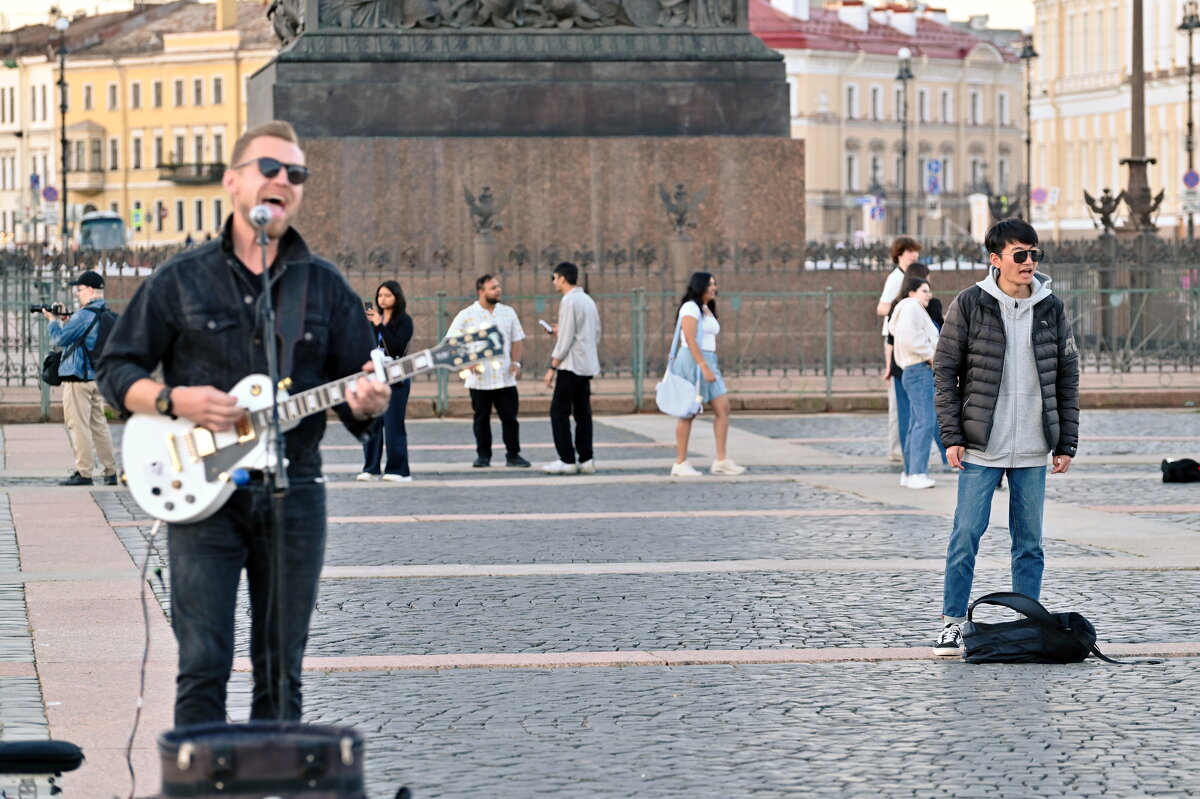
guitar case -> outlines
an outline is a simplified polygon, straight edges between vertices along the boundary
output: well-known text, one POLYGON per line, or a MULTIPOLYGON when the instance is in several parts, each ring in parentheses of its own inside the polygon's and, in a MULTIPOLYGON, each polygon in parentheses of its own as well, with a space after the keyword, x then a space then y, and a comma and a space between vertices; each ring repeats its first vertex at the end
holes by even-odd
POLYGON ((158 744, 162 765, 162 798, 187 797, 194 799, 259 799, 267 795, 300 799, 366 799, 363 775, 363 740, 358 732, 348 727, 310 725, 297 722, 252 721, 245 724, 214 723, 177 728, 160 736, 158 744))

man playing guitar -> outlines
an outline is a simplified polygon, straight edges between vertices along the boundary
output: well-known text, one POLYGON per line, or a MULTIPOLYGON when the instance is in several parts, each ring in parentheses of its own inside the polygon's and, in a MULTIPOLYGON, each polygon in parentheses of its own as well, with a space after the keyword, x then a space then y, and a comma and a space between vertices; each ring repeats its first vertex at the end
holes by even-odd
MULTIPOLYGON (((231 196, 233 212, 219 237, 177 255, 158 268, 138 290, 109 337, 98 379, 110 404, 126 412, 181 417, 213 432, 228 431, 246 417, 229 390, 244 376, 268 371, 263 339, 279 341, 276 331, 264 331, 259 310, 262 288, 262 259, 250 213, 259 204, 271 209, 266 256, 279 295, 288 296, 287 280, 303 280, 295 307, 302 307, 302 333, 296 338, 289 377, 293 390, 305 390, 373 367, 363 362, 373 348, 372 332, 362 314, 360 300, 333 264, 311 253, 290 223, 300 206, 308 172, 297 134, 287 122, 274 121, 248 129, 235 145, 222 183, 231 196), (161 363, 166 386, 149 377, 161 363)), ((284 503, 283 631, 278 630, 271 594, 277 584, 272 564, 271 495, 262 484, 253 482, 234 491, 225 506, 198 522, 168 524, 171 611, 179 650, 175 725, 226 721, 225 701, 234 650, 234 616, 241 569, 246 568, 251 606, 251 655, 254 679, 251 719, 299 719, 301 665, 324 556, 326 516, 319 444, 326 424, 323 412, 306 417, 284 435, 289 487, 284 503), (286 703, 280 702, 280 674, 286 675, 286 703)), ((336 411, 351 433, 362 437, 388 405, 390 385, 363 378, 350 383, 336 411)), ((282 321, 287 312, 275 299, 282 321)))

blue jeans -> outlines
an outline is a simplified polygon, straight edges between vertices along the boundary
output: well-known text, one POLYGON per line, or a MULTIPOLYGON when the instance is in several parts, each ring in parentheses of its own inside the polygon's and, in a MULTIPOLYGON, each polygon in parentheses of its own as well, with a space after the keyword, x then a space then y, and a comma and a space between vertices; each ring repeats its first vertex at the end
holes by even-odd
POLYGON ((371 436, 364 444, 364 472, 376 475, 380 474, 382 457, 386 441, 387 461, 386 473, 406 476, 410 476, 405 421, 407 404, 411 389, 411 380, 405 380, 394 385, 388 407, 385 411, 382 425, 376 426, 371 436))
POLYGON ((1011 564, 1012 590, 1035 599, 1039 599, 1044 567, 1044 554, 1041 546, 1046 476, 1046 466, 1008 469, 987 467, 966 463, 959 475, 956 512, 946 558, 943 613, 947 621, 965 619, 973 581, 974 566, 980 540, 988 525, 994 492, 1003 474, 1007 473, 1009 481, 1009 525, 1011 537, 1011 564))
POLYGON ((301 718, 301 666, 324 557, 326 530, 325 486, 311 482, 293 482, 284 501, 284 616, 281 653, 279 623, 268 604, 273 598, 272 541, 269 521, 270 495, 261 484, 237 490, 223 508, 214 515, 197 523, 168 525, 171 613, 178 646, 177 692, 174 719, 177 727, 209 722, 226 722, 226 684, 230 676, 234 651, 235 610, 241 570, 246 569, 251 609, 250 655, 254 674, 251 719, 278 719, 280 670, 287 675, 288 701, 283 717, 292 721, 301 718))
MULTIPOLYGON (((906 451, 905 447, 910 421, 910 402, 908 394, 904 387, 903 380, 903 371, 900 377, 892 377, 895 392, 899 437, 902 452, 906 451)), ((936 413, 935 413, 933 437, 933 441, 938 447, 942 460, 943 465, 947 465, 946 450, 942 442, 936 424, 936 413)), ((906 462, 905 473, 909 473, 906 462)))
MULTIPOLYGON (((902 377, 903 390, 907 397, 909 422, 907 433, 902 439, 906 474, 925 474, 928 470, 929 455, 937 424, 934 406, 934 386, 932 369, 929 364, 921 362, 905 368, 902 377)), ((900 401, 897 391, 897 404, 899 409, 900 401)))

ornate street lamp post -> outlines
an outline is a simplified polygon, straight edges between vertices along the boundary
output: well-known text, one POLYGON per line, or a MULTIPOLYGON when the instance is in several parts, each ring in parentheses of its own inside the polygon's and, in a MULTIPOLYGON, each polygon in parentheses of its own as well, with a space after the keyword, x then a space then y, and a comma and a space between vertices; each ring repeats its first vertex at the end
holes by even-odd
POLYGON ((898 50, 899 70, 895 80, 901 81, 902 95, 900 110, 902 132, 901 149, 900 192, 900 215, 898 229, 898 233, 902 235, 907 233, 907 198, 908 148, 908 95, 907 84, 914 76, 911 70, 911 50, 905 46, 898 50))
POLYGON ((61 212, 62 252, 65 260, 69 251, 70 233, 68 218, 68 189, 67 185, 69 166, 69 147, 66 128, 67 100, 67 85, 65 77, 65 64, 67 53, 66 32, 71 22, 65 17, 59 17, 54 24, 60 36, 57 53, 59 61, 59 77, 58 84, 60 99, 60 136, 61 158, 61 212))
POLYGON ((1031 171, 1032 159, 1031 152, 1032 132, 1031 119, 1031 78, 1032 60, 1039 55, 1034 48, 1032 30, 1028 28, 1025 32, 1023 45, 1019 58, 1025 63, 1026 92, 1025 118, 1025 166, 1026 178, 1023 205, 1026 210, 1027 222, 1031 216, 1032 204, 1031 194, 1032 190, 1031 171))
MULTIPOLYGON (((1178 30, 1187 32, 1188 50, 1187 114, 1187 127, 1186 142, 1187 162, 1189 173, 1194 167, 1194 133, 1193 110, 1193 78, 1194 72, 1193 49, 1193 32, 1196 28, 1200 28, 1200 16, 1198 12, 1196 0, 1188 0, 1184 7, 1184 16, 1178 30)), ((1189 241, 1194 240, 1194 214, 1189 211, 1187 215, 1187 233, 1189 241)))

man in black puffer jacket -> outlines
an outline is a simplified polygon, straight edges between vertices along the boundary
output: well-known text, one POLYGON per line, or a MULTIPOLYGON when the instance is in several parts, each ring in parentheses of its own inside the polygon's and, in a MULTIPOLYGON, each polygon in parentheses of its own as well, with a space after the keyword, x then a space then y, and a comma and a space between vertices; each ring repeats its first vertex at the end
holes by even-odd
POLYGON ((1035 271, 1042 258, 1035 229, 1019 219, 1005 219, 991 228, 985 240, 992 267, 988 277, 959 294, 947 312, 934 359, 935 401, 941 436, 950 466, 959 470, 957 504, 946 563, 942 630, 933 649, 935 655, 953 656, 962 654, 961 622, 965 622, 979 540, 988 526, 993 493, 1004 473, 1009 477, 1012 590, 1038 599, 1045 560, 1041 546, 1047 455, 1052 454, 1053 474, 1066 473, 1077 450, 1079 413, 1079 364, 1076 343, 1062 301, 1051 293, 1049 277, 1035 271))

